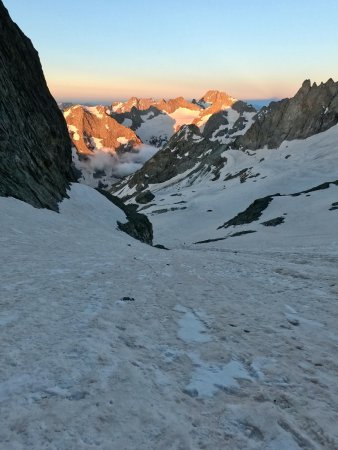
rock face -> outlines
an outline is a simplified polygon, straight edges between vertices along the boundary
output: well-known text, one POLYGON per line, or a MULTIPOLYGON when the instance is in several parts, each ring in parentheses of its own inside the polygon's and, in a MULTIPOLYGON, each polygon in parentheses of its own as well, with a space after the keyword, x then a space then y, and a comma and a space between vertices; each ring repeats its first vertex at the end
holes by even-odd
POLYGON ((124 151, 131 150, 136 146, 140 145, 141 141, 131 129, 124 126, 117 122, 114 118, 110 117, 110 110, 102 106, 90 107, 78 105, 67 109, 64 113, 68 128, 73 144, 79 154, 89 155, 103 148, 109 149, 112 151, 124 151))
POLYGON ((199 106, 206 110, 205 114, 212 114, 220 111, 230 107, 234 104, 237 100, 225 92, 220 91, 216 90, 209 90, 202 96, 200 100, 196 102, 199 106))
POLYGON ((117 113, 112 111, 111 115, 118 123, 123 124, 129 124, 127 126, 134 131, 141 126, 144 121, 144 117, 148 117, 151 112, 152 118, 162 113, 155 106, 151 106, 147 109, 140 109, 134 106, 129 111, 117 113))
POLYGON ((237 100, 225 92, 214 90, 208 90, 203 96, 203 97, 196 103, 204 109, 201 112, 200 117, 195 119, 194 124, 204 123, 211 115, 218 113, 232 107, 232 106, 237 100))
POLYGON ((31 42, 12 21, 6 9, 0 0, 0 196, 11 196, 29 203, 36 207, 44 207, 57 210, 57 204, 65 196, 69 183, 73 178, 71 167, 71 144, 66 125, 61 112, 49 91, 45 81, 38 55, 31 42))
POLYGON ((220 91, 216 90, 208 90, 198 102, 198 104, 206 104, 204 103, 213 104, 222 104, 226 106, 230 106, 237 100, 225 92, 220 91))
POLYGON ((145 215, 138 213, 132 205, 128 205, 124 204, 122 200, 115 196, 103 190, 97 189, 103 195, 110 201, 122 210, 123 210, 127 218, 127 222, 125 223, 118 222, 118 225, 121 230, 126 233, 138 240, 147 244, 152 245, 153 243, 153 228, 151 223, 145 215))
POLYGON ((290 99, 284 99, 278 102, 273 102, 268 106, 263 108, 257 115, 254 123, 244 136, 237 139, 236 146, 240 148, 258 149, 266 146, 269 148, 277 148, 284 140, 303 139, 326 130, 338 123, 338 83, 330 79, 325 83, 311 85, 310 80, 306 80, 295 96, 290 99))

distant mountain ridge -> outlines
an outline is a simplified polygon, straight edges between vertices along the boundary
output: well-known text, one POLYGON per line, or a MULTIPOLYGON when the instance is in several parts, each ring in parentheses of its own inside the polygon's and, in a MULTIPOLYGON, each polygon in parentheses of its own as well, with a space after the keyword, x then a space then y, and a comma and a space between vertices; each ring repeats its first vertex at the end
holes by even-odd
MULTIPOLYGON (((101 121, 100 130, 104 122, 110 120, 121 126, 120 130, 128 130, 133 133, 125 138, 128 147, 130 138, 132 143, 152 145, 158 148, 155 154, 133 174, 119 182, 110 175, 107 167, 103 172, 97 171, 92 175, 92 183, 116 193, 125 200, 138 203, 142 209, 153 197, 152 186, 182 183, 182 179, 186 179, 188 184, 194 184, 205 178, 216 181, 223 175, 228 163, 228 151, 232 149, 253 150, 265 147, 278 148, 284 140, 304 139, 330 128, 338 122, 337 91, 338 84, 331 80, 318 86, 307 79, 293 98, 274 102, 257 112, 253 106, 237 100, 225 92, 211 90, 207 92, 198 100, 187 101, 182 97, 169 100, 140 99, 135 96, 125 102, 113 102, 112 108, 102 107, 90 108, 92 114, 94 108, 101 121)), ((254 175, 249 166, 229 174, 225 177, 237 178, 243 182, 254 175)), ((98 134, 94 127, 86 131, 87 140, 90 133, 98 134)), ((89 142, 98 142, 98 136, 90 137, 89 142)), ((113 144, 108 142, 114 152, 119 151, 113 144)), ((92 146, 92 156, 99 149, 92 146)), ((68 113, 68 109, 64 115, 69 123, 68 113)), ((138 148, 130 146, 137 154, 138 148)), ((87 169, 82 163, 81 171, 87 169)))
POLYGON ((151 98, 142 98, 132 97, 125 102, 112 102, 112 111, 115 113, 119 113, 130 112, 132 108, 135 108, 142 111, 147 110, 152 106, 157 108, 162 111, 169 113, 175 112, 174 111, 179 108, 187 108, 193 110, 198 110, 200 109, 198 105, 188 101, 182 97, 178 97, 173 99, 165 100, 166 99, 155 100, 151 98))
MULTIPOLYGON (((257 113, 253 107, 242 102, 236 102, 232 104, 232 108, 213 114, 201 129, 193 125, 184 126, 172 137, 166 146, 152 157, 138 172, 112 187, 112 191, 128 200, 140 198, 142 192, 147 191, 150 186, 171 182, 173 184, 182 182, 182 176, 191 184, 206 176, 211 180, 217 180, 228 164, 227 150, 240 149, 244 151, 248 149, 277 148, 286 140, 304 139, 326 130, 338 123, 338 84, 330 80, 319 85, 306 80, 293 98, 274 102, 257 113), (229 118, 236 111, 238 115, 237 120, 230 125, 229 118), (224 132, 228 126, 226 139, 219 139, 220 133, 224 132)), ((252 175, 249 168, 242 168, 237 173, 228 175, 243 180, 252 175)), ((216 93, 212 92, 203 98, 202 103, 206 101, 224 97, 216 93)), ((207 106, 206 111, 211 107, 207 106)))
POLYGON ((303 245, 310 245, 306 237, 315 234, 319 240, 322 232, 329 236, 335 226, 338 198, 337 143, 338 129, 337 84, 331 79, 319 85, 306 80, 293 98, 274 102, 257 113, 248 105, 242 102, 235 102, 230 109, 213 114, 201 129, 193 124, 183 126, 171 138, 168 143, 146 162, 140 170, 112 186, 110 191, 148 216, 152 222, 156 241, 169 247, 203 245, 207 247, 220 248, 227 245, 228 239, 237 238, 242 246, 264 239, 273 245, 274 239, 294 233, 295 228, 300 230, 295 239, 303 245), (251 123, 239 127, 245 115, 251 115, 251 123), (227 137, 222 141, 215 138, 226 128, 227 137), (236 111, 238 115, 236 122, 229 120, 236 111), (171 235, 173 227, 177 230, 175 235, 171 235))
POLYGON ((229 95, 225 92, 214 90, 210 90, 198 100, 188 101, 182 97, 166 100, 162 99, 156 100, 150 98, 144 99, 133 97, 125 102, 113 102, 112 107, 112 115, 118 122, 131 127, 134 131, 138 133, 145 143, 155 143, 160 147, 183 125, 187 125, 193 123, 202 128, 211 115, 232 107, 237 100, 229 95), (150 136, 148 130, 145 134, 141 124, 156 117, 159 124, 160 132, 157 132, 156 127, 152 127, 154 135, 150 136), (168 117, 166 121, 164 117, 158 117, 161 114, 168 117))
POLYGON ((198 100, 188 101, 182 97, 166 100, 162 99, 156 100, 149 98, 144 99, 133 97, 125 102, 113 102, 111 108, 104 106, 91 106, 76 105, 64 110, 64 114, 72 141, 77 154, 81 161, 77 162, 76 153, 73 157, 76 165, 83 175, 82 180, 94 186, 106 187, 116 181, 116 171, 109 169, 109 159, 105 158, 104 171, 101 163, 99 171, 92 159, 101 152, 112 156, 111 165, 117 164, 116 156, 126 152, 140 153, 144 145, 157 149, 165 147, 173 136, 183 127, 187 125, 195 125, 202 138, 212 142, 224 144, 234 140, 236 136, 243 133, 251 124, 256 111, 253 107, 235 99, 227 93, 214 90, 210 90, 198 100), (84 161, 88 157, 88 164, 84 161))

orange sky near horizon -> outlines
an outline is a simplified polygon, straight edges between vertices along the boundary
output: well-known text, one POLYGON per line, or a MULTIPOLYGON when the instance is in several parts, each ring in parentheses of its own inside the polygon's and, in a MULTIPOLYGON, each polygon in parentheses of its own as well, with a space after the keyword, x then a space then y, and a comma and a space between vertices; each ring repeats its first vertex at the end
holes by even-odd
POLYGON ((59 101, 99 101, 122 100, 135 96, 141 98, 147 97, 158 98, 174 98, 180 96, 190 99, 194 98, 199 99, 204 93, 210 89, 215 89, 226 92, 236 98, 241 99, 248 99, 283 98, 293 96, 301 86, 303 79, 296 80, 292 83, 283 81, 268 82, 266 79, 262 83, 242 79, 222 82, 210 86, 207 81, 184 82, 176 80, 144 80, 140 79, 136 84, 134 80, 126 78, 115 78, 111 79, 101 78, 76 78, 76 75, 65 79, 59 76, 56 77, 46 74, 47 83, 52 94, 59 101))
POLYGON ((338 0, 325 0, 325 8, 316 0, 285 0, 278 2, 267 0, 244 0, 237 2, 222 0, 172 0, 168 1, 144 0, 85 2, 81 0, 60 0, 56 1, 34 0, 4 0, 13 19, 32 41, 39 54, 42 66, 51 91, 58 101, 108 102, 133 96, 141 97, 168 98, 182 96, 188 99, 201 97, 207 90, 214 89, 226 92, 236 98, 253 100, 292 97, 306 78, 314 82, 326 82, 328 78, 338 79, 338 12, 338 0))

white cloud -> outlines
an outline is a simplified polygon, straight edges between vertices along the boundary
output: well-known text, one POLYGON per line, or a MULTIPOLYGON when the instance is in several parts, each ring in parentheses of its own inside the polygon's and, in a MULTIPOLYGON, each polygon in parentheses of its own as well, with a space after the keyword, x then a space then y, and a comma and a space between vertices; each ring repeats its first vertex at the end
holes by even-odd
POLYGON ((84 159, 79 160, 77 156, 73 155, 74 162, 78 169, 87 172, 104 171, 109 177, 118 178, 130 175, 140 169, 146 161, 152 157, 159 149, 150 145, 142 144, 132 151, 117 154, 115 151, 113 153, 112 149, 106 148, 97 149, 93 155, 89 155, 84 159))

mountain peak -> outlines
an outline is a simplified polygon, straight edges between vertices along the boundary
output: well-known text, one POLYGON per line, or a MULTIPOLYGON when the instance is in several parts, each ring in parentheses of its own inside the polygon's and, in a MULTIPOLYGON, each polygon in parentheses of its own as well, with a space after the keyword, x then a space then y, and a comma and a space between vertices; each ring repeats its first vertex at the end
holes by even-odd
POLYGON ((227 93, 223 91, 213 90, 208 90, 202 97, 199 101, 199 102, 203 103, 221 103, 226 104, 230 106, 237 100, 231 96, 227 93))
POLYGON ((302 84, 302 88, 310 88, 311 86, 311 80, 309 79, 305 79, 307 80, 304 80, 302 84))
POLYGON ((322 82, 318 85, 315 81, 312 85, 311 82, 311 80, 309 79, 304 80, 301 87, 298 92, 300 91, 304 92, 305 90, 306 92, 313 88, 333 87, 336 85, 336 84, 332 78, 330 78, 325 82, 326 83, 322 82))
POLYGON ((90 107, 81 105, 77 105, 64 112, 64 115, 73 144, 79 154, 88 155, 94 154, 95 151, 105 149, 103 151, 113 153, 119 150, 131 149, 141 144, 141 141, 133 131, 119 123, 112 117, 106 113, 106 108, 102 106, 98 106, 90 107))

